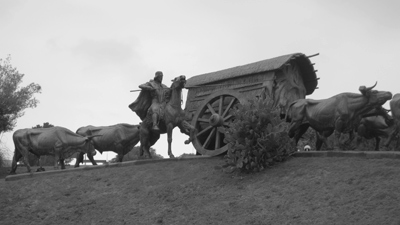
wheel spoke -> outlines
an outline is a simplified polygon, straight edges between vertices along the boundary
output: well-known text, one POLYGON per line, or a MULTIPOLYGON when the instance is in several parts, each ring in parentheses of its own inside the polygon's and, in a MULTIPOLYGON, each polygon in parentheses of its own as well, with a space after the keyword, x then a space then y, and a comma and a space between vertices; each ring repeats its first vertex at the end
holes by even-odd
POLYGON ((220 115, 222 115, 223 99, 223 95, 221 95, 220 98, 219 108, 218 113, 220 115))
POLYGON ((226 117, 222 119, 225 121, 226 121, 233 117, 233 115, 229 115, 226 117))
POLYGON ((203 148, 207 148, 210 142, 212 136, 214 135, 216 128, 214 128, 210 133, 207 138, 203 145, 203 148))
POLYGON ((222 115, 222 117, 226 117, 225 116, 229 111, 229 110, 232 106, 236 100, 236 98, 233 98, 227 107, 222 115))
POLYGON ((199 137, 200 136, 209 130, 213 128, 212 126, 209 126, 207 127, 200 132, 195 136, 199 137))
POLYGON ((210 121, 208 119, 200 118, 196 121, 201 122, 203 122, 208 123, 210 121))
POLYGON ((211 114, 215 114, 216 113, 210 104, 208 102, 207 106, 211 113, 211 114))
POLYGON ((219 149, 220 147, 220 131, 219 133, 218 129, 216 129, 216 134, 215 145, 215 149, 219 149))

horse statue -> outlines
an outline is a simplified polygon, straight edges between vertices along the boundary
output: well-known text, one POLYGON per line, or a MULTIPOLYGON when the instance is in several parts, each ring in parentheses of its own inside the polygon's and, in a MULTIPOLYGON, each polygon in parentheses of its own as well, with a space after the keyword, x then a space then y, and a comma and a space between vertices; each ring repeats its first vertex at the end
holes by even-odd
POLYGON ((171 148, 172 139, 172 135, 173 129, 177 126, 179 127, 181 132, 189 135, 189 139, 185 141, 185 144, 189 144, 193 139, 195 128, 188 122, 185 119, 187 116, 186 112, 181 108, 182 100, 182 90, 186 83, 186 77, 183 75, 181 75, 172 80, 172 84, 169 89, 169 100, 164 104, 162 108, 162 112, 159 119, 159 131, 152 130, 152 120, 151 116, 146 116, 140 125, 140 156, 143 156, 144 152, 151 158, 152 158, 149 150, 151 146, 155 144, 159 138, 161 134, 167 133, 168 143, 168 154, 170 158, 174 158, 171 148))

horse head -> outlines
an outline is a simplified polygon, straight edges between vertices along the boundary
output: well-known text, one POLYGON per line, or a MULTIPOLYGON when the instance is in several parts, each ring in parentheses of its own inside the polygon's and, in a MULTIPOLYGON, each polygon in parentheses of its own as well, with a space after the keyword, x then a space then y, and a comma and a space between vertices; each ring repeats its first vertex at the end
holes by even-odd
POLYGON ((177 77, 172 80, 171 79, 172 83, 172 84, 170 88, 172 89, 181 88, 181 89, 184 88, 184 87, 186 83, 186 79, 185 75, 182 75, 177 77))

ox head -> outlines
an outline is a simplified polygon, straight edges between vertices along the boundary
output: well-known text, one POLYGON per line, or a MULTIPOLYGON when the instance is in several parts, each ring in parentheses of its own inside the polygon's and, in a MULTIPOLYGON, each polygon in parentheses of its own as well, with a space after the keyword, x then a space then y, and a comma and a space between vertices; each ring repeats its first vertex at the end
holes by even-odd
POLYGON ((371 90, 377 85, 377 81, 372 87, 368 87, 362 86, 359 87, 359 90, 362 94, 364 96, 368 99, 368 106, 372 107, 379 106, 383 105, 387 101, 391 99, 392 99, 392 94, 391 92, 383 91, 371 90))
POLYGON ((84 147, 82 148, 82 152, 84 153, 88 153, 92 155, 92 156, 96 155, 96 151, 93 144, 92 139, 95 137, 100 136, 102 135, 92 135, 90 136, 84 137, 85 139, 84 147))
POLYGON ((367 113, 362 115, 362 118, 373 117, 380 116, 384 119, 387 126, 391 126, 394 124, 394 120, 392 116, 390 115, 389 114, 390 110, 386 109, 385 108, 381 106, 378 106, 376 107, 367 113))

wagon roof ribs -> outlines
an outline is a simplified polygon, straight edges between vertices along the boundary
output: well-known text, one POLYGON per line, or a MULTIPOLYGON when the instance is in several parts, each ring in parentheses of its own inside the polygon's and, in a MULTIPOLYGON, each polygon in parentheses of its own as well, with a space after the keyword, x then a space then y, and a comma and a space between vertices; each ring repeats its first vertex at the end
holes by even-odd
POLYGON ((240 66, 230 68, 218 71, 194 76, 188 79, 186 85, 187 89, 195 88, 196 86, 210 84, 223 80, 231 79, 242 76, 247 76, 259 73, 281 69, 287 63, 292 60, 299 65, 306 90, 306 94, 309 95, 313 93, 317 86, 318 80, 316 76, 316 72, 309 58, 316 55, 313 55, 308 57, 301 53, 294 53, 290 54, 281 56, 252 63, 240 66))

